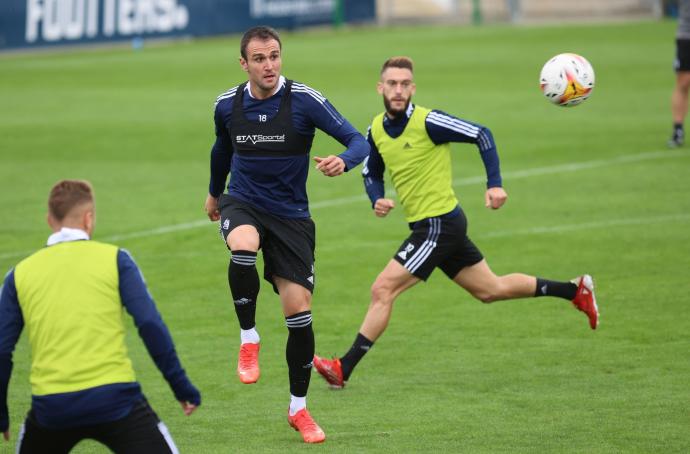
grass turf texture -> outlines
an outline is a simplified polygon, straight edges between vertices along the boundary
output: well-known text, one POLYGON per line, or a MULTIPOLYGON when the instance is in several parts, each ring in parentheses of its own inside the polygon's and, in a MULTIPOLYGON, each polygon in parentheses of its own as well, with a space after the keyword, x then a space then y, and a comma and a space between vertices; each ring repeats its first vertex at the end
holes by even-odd
MULTIPOLYGON (((390 327, 356 371, 346 390, 332 393, 314 373, 308 406, 327 434, 326 446, 308 448, 336 452, 456 451, 471 452, 684 452, 690 443, 688 336, 689 323, 690 151, 664 149, 670 126, 674 22, 538 27, 435 27, 317 31, 284 34, 284 74, 321 90, 361 132, 383 105, 374 88, 381 63, 390 55, 407 54, 416 61, 418 93, 414 101, 490 126, 498 144, 509 202, 496 213, 483 208, 483 167, 474 146, 453 144, 456 191, 470 220, 470 234, 498 274, 520 271, 559 280, 587 272, 595 276, 602 317, 600 329, 591 333, 584 315, 559 300, 543 298, 483 305, 447 281, 440 271, 398 299, 390 327), (574 110, 555 107, 540 96, 537 78, 544 61, 564 51, 583 53, 595 67, 597 82, 592 98, 574 110)), ((115 242, 131 251, 141 267, 192 380, 203 392, 203 405, 192 418, 185 418, 129 322, 128 345, 145 392, 183 452, 281 452, 307 449, 286 423, 288 392, 284 354, 286 330, 277 297, 263 280, 257 315, 262 342, 262 377, 256 386, 241 385, 234 374, 239 336, 225 276, 228 256, 212 223, 152 235, 146 231, 202 221, 208 178, 208 152, 213 138, 212 109, 215 96, 245 79, 237 63, 238 36, 143 48, 0 56, 0 206, 0 268, 7 270, 27 253, 42 246, 48 233, 43 217, 48 188, 59 178, 87 178, 95 184, 98 209, 97 240, 136 233, 115 242)), ((313 308, 318 354, 343 354, 354 338, 368 304, 369 286, 408 232, 399 207, 385 221, 374 217, 364 197, 359 171, 331 180, 312 170, 308 184, 317 230, 317 285, 313 308)), ((28 343, 24 334, 17 348, 9 398, 13 440, 30 403, 28 343)), ((311 155, 335 154, 343 148, 320 132, 311 155)), ((83 442, 74 452, 106 452, 94 442, 83 442)))

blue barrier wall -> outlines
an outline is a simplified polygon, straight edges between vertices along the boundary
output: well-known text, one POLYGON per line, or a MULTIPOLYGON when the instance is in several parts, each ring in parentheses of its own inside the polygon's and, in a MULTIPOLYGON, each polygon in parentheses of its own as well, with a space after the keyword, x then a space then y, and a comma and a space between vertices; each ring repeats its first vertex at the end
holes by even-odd
POLYGON ((42 47, 54 45, 81 44, 156 37, 201 36, 242 32, 251 26, 265 24, 281 29, 332 23, 337 17, 348 23, 373 21, 375 17, 375 0, 342 0, 340 16, 337 12, 339 0, 0 0, 0 49, 42 47))

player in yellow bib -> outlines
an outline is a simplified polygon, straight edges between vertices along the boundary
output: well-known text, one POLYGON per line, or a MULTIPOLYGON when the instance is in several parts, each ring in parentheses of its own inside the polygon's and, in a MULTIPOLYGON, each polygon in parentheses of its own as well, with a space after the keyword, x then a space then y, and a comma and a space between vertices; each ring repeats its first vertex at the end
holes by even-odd
POLYGON ((7 406, 7 390, 12 368, 12 353, 22 331, 26 327, 32 356, 30 377, 32 392, 31 408, 19 432, 16 453, 67 453, 84 438, 95 439, 117 453, 137 454, 178 453, 177 449, 167 429, 148 404, 137 381, 125 344, 124 309, 132 316, 147 350, 168 383, 187 416, 200 405, 201 395, 191 383, 180 363, 168 330, 156 308, 136 264, 126 250, 90 239, 95 223, 95 209, 91 184, 80 180, 62 180, 52 188, 49 199, 48 223, 53 231, 45 247, 20 262, 5 278, 0 294, 0 430, 9 441, 9 418, 7 406))
POLYGON ((383 172, 387 168, 412 232, 374 282, 371 292, 371 304, 356 338, 349 351, 342 358, 326 359, 315 355, 314 367, 335 388, 342 388, 357 364, 387 327, 395 299, 403 292, 429 276, 438 267, 452 280, 482 302, 489 303, 500 300, 540 296, 560 297, 571 302, 587 315, 591 329, 597 328, 599 315, 593 290, 594 286, 591 276, 583 275, 568 282, 553 281, 518 273, 499 276, 494 274, 478 249, 467 236, 467 221, 452 188, 450 142, 472 143, 478 147, 487 175, 486 206, 498 210, 508 197, 502 186, 498 156, 492 135, 488 128, 453 116, 441 111, 428 109, 411 103, 416 87, 413 80, 413 63, 408 57, 394 57, 384 63, 377 89, 383 97, 385 111, 374 118, 367 135, 372 150, 365 163, 363 173, 366 189, 376 216, 385 217, 395 206, 395 202, 384 195, 383 172))

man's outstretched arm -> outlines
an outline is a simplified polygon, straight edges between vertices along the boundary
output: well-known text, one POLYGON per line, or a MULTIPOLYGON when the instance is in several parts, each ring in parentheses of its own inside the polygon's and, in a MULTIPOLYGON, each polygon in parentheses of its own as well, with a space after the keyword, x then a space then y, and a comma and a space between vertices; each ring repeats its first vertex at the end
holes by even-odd
POLYGON ((314 159, 317 163, 317 169, 328 176, 336 176, 348 171, 360 164, 369 155, 369 145, 362 135, 349 123, 322 94, 308 87, 304 86, 292 90, 300 96, 295 96, 296 105, 309 119, 312 125, 328 134, 344 146, 346 150, 337 155, 332 154, 325 157, 315 156, 314 159))
POLYGON ((434 143, 438 144, 451 142, 472 143, 478 147, 485 169, 487 177, 487 189, 485 193, 485 206, 495 209, 499 208, 506 202, 507 194, 502 187, 502 179, 500 171, 500 163, 495 142, 492 133, 487 127, 459 118, 438 110, 434 110, 427 115, 425 122, 427 132, 434 143))
POLYGON ((152 298, 149 293, 139 269, 127 251, 121 249, 118 253, 118 267, 120 275, 119 288, 122 302, 128 312, 133 318, 142 339, 152 359, 170 386, 177 400, 181 402, 186 414, 190 414, 195 408, 201 404, 201 396, 198 390, 190 381, 178 358, 171 336, 158 311, 152 298))

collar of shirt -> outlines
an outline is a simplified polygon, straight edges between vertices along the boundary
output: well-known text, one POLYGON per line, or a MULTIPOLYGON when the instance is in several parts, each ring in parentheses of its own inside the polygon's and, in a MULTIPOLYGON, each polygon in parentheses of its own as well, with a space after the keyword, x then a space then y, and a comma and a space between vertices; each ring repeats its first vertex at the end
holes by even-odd
POLYGON ((406 115, 398 118, 391 119, 388 115, 384 115, 384 119, 383 123, 384 129, 389 136, 393 138, 399 137, 404 131, 414 110, 414 105, 410 103, 406 111, 406 115))
MULTIPOLYGON (((269 97, 269 98, 273 96, 281 90, 285 85, 286 81, 285 77, 281 75, 277 84, 273 92, 269 97)), ((247 92, 252 99, 255 99, 250 89, 252 83, 248 80, 244 90, 247 92)))
POLYGON ((88 233, 80 229, 76 229, 64 227, 62 227, 61 230, 50 235, 47 241, 47 246, 51 246, 63 242, 82 240, 90 240, 88 233))
POLYGON ((406 113, 407 118, 409 119, 411 116, 414 110, 415 106, 414 104, 410 103, 408 106, 406 113))

